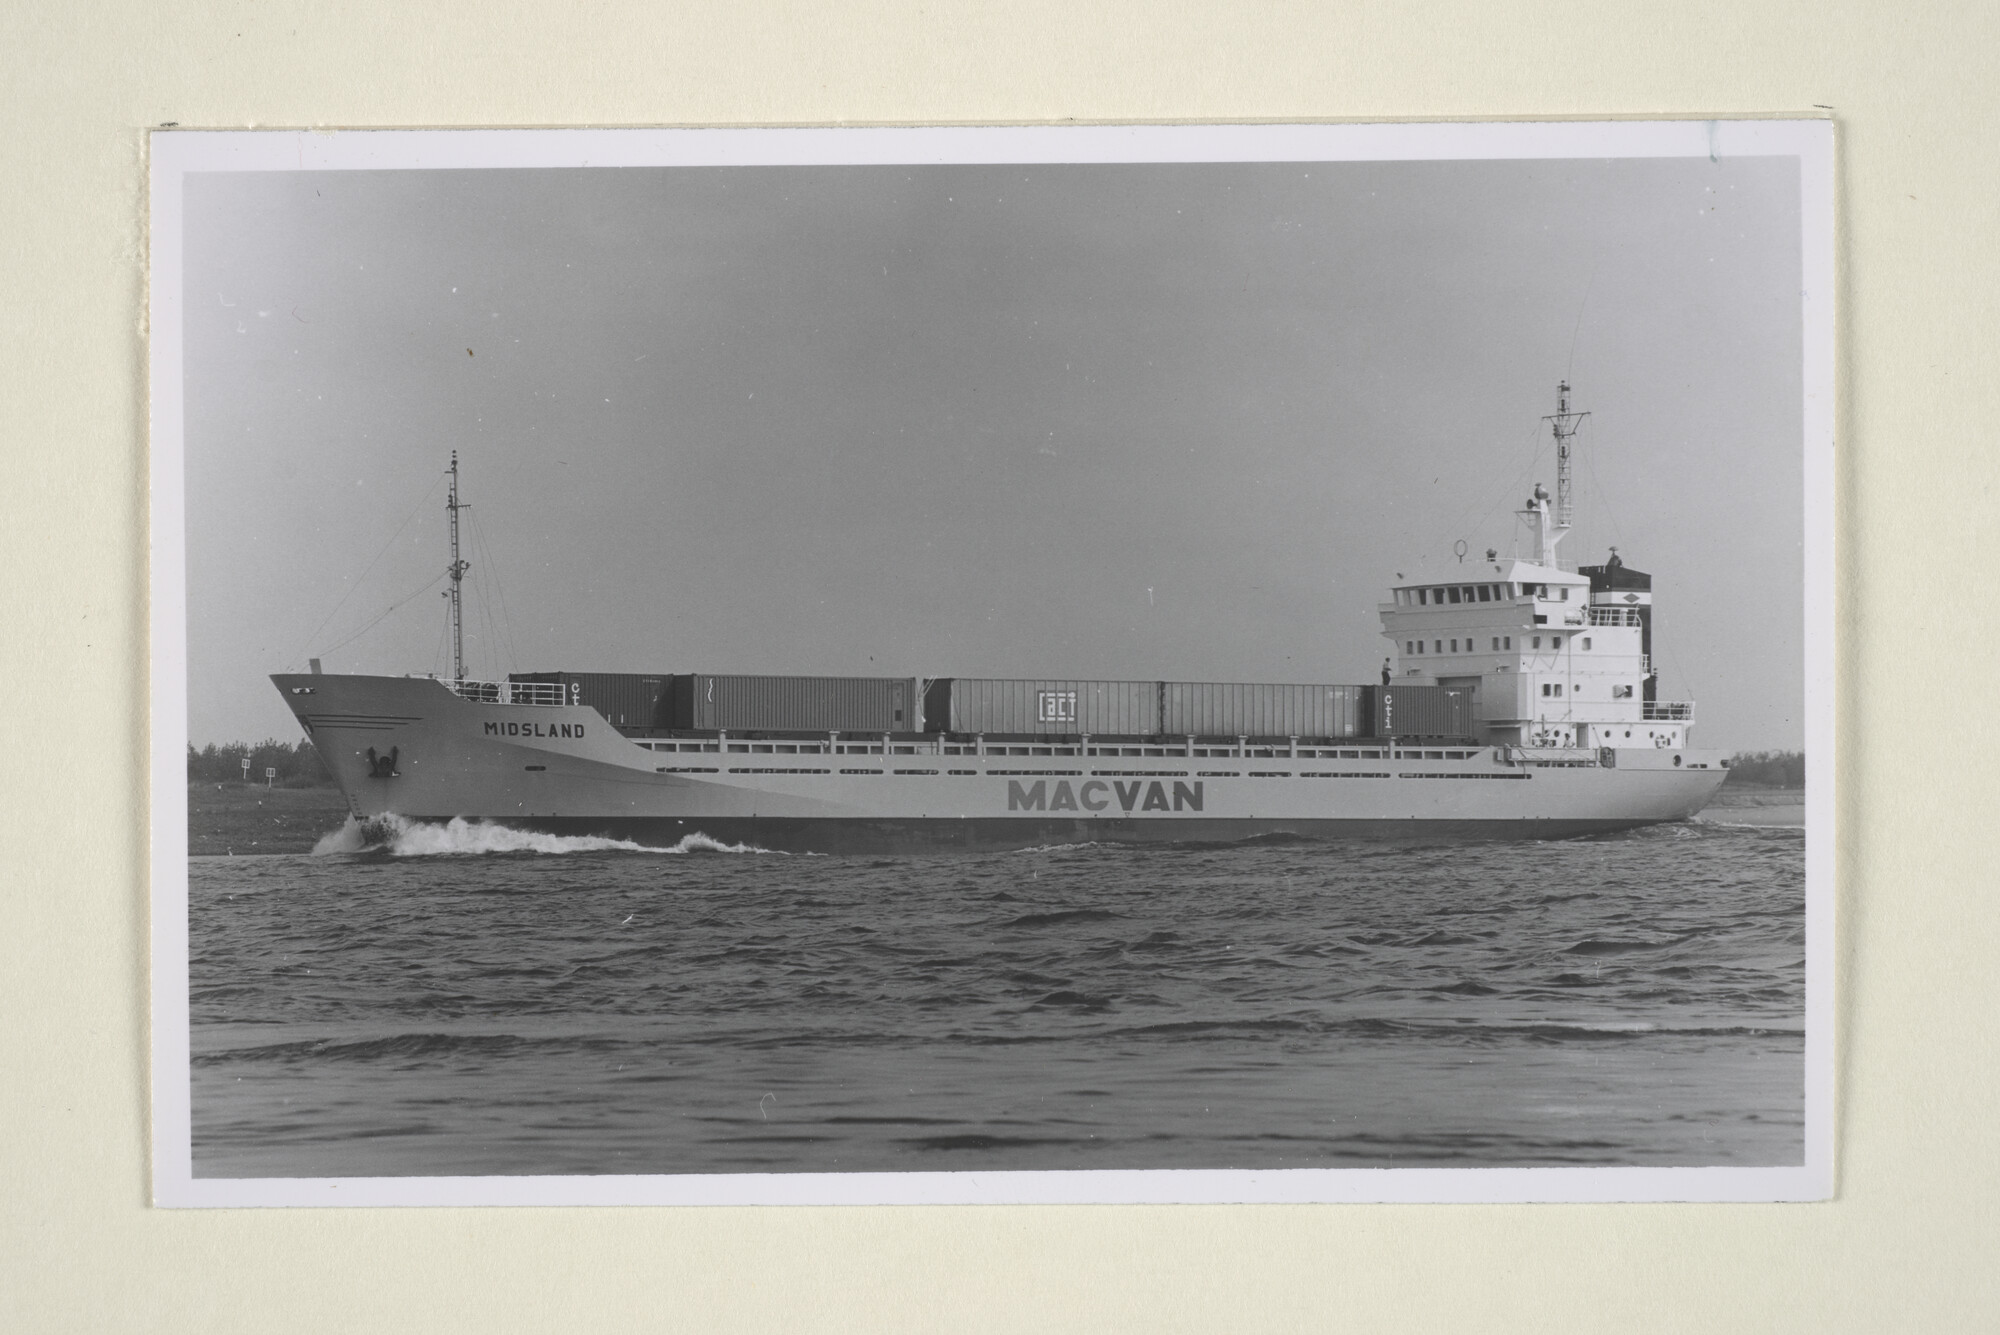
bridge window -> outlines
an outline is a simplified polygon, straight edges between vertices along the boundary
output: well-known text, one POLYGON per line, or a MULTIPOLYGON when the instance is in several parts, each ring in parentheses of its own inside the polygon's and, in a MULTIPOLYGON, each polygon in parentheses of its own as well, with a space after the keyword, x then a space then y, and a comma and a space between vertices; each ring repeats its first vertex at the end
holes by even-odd
POLYGON ((1442 640, 1435 640, 1433 652, 1436 653, 1443 653, 1443 644, 1442 640))
POLYGON ((1460 590, 1456 587, 1451 587, 1446 590, 1447 600, 1449 604, 1457 604, 1461 601, 1460 596, 1460 590))
POLYGON ((1633 697, 1633 687, 1629 684, 1613 686, 1613 699, 1628 699, 1633 697))
POLYGON ((1503 637, 1503 648, 1511 651, 1511 636, 1503 637))
POLYGON ((1493 600, 1493 586, 1489 585, 1480 585, 1477 590, 1479 601, 1484 602, 1489 602, 1493 600))

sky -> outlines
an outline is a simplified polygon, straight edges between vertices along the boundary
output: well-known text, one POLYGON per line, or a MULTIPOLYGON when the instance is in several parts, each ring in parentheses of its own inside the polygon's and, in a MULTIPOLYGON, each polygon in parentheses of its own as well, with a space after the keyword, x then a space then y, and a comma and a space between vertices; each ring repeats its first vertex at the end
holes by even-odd
POLYGON ((184 319, 190 737, 194 744, 300 735, 268 676, 321 657, 327 671, 446 673, 444 469, 457 449, 467 512, 466 674, 545 670, 1349 682, 1372 681, 1387 651, 1375 606, 1396 579, 1447 578, 1457 548, 1529 551, 1513 511, 1555 468, 1546 424, 1560 379, 1589 416, 1577 441, 1575 563, 1602 560, 1609 545, 1653 577, 1660 698, 1697 700, 1696 743, 1736 751, 1802 747, 1802 358, 1799 188, 1795 159, 1694 159, 1389 163, 500 169, 193 174, 185 186, 184 319))

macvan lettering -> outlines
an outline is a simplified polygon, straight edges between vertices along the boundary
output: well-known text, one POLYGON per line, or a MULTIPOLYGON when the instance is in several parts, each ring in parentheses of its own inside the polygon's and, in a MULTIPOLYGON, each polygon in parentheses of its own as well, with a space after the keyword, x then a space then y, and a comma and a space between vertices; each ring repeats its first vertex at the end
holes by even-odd
POLYGON ((484 734, 491 736, 515 736, 524 737, 582 739, 585 734, 585 724, 550 724, 488 721, 484 723, 484 734))
POLYGON ((1115 790, 1121 811, 1202 811, 1204 806, 1204 783, 1174 782, 1170 801, 1166 787, 1158 781, 1107 784, 1098 780, 1090 780, 1074 788, 1066 779, 1057 781, 1052 790, 1044 779, 1026 785, 1017 780, 1008 780, 1008 811, 1076 811, 1080 808, 1094 812, 1106 810, 1111 805, 1106 792, 1115 790))

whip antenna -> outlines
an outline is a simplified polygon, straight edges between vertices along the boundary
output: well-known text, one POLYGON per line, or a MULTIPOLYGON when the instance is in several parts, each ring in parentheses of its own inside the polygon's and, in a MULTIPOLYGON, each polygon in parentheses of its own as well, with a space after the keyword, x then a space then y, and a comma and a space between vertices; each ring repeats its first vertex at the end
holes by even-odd
POLYGON ((1551 423, 1557 447, 1557 528, 1567 532, 1573 522, 1571 441, 1575 436, 1583 419, 1591 414, 1584 412, 1570 412, 1568 400, 1571 386, 1564 379, 1558 387, 1558 412, 1542 419, 1551 423))

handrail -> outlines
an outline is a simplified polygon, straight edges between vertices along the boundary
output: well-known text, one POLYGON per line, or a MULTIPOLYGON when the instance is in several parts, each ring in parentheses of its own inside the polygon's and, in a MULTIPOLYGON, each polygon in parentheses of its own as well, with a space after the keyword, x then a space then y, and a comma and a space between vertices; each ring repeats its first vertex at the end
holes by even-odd
POLYGON ((1694 701, 1646 701, 1642 707, 1642 718, 1646 721, 1692 721, 1694 713, 1694 701))
POLYGON ((1643 623, 1637 608, 1600 606, 1593 605, 1588 608, 1588 623, 1593 626, 1612 626, 1641 627, 1643 623))
POLYGON ((472 703, 556 707, 572 703, 563 684, 554 682, 501 682, 463 680, 443 682, 453 693, 472 703))

